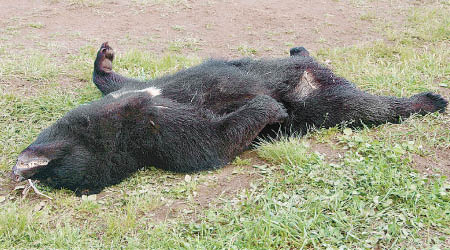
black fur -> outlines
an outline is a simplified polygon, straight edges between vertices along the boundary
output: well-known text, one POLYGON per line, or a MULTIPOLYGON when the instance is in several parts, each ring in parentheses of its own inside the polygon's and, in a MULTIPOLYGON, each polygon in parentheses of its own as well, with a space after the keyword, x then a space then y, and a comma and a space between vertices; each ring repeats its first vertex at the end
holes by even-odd
POLYGON ((22 152, 12 173, 16 179, 33 178, 42 180, 54 186, 96 192, 106 186, 117 183, 140 168, 151 165, 172 171, 189 172, 221 167, 247 148, 258 135, 269 135, 274 130, 304 133, 311 127, 330 127, 345 122, 353 126, 375 125, 387 122, 396 122, 415 113, 444 112, 448 102, 436 94, 424 93, 408 98, 377 96, 365 93, 343 78, 336 76, 327 68, 317 63, 302 46, 291 49, 289 58, 266 60, 243 59, 239 60, 210 60, 201 64, 155 80, 141 81, 124 77, 112 71, 113 51, 105 42, 98 52, 94 67, 93 81, 106 97, 75 109, 41 133, 35 142, 22 152), (160 95, 153 89, 148 87, 160 88, 160 95))

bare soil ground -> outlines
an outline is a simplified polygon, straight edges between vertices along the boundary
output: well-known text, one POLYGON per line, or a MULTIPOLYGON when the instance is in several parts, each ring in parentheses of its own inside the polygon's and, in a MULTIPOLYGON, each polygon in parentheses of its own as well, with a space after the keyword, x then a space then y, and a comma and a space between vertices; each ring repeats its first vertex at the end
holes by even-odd
MULTIPOLYGON (((7 48, 9 55, 30 49, 59 56, 63 63, 67 61, 69 55, 78 53, 79 49, 87 45, 98 46, 108 40, 118 53, 133 48, 145 49, 158 54, 163 54, 169 51, 186 55, 192 53, 203 58, 214 57, 233 58, 243 56, 264 56, 271 57, 287 55, 290 47, 303 46, 312 51, 325 47, 348 46, 381 39, 374 20, 390 23, 401 26, 404 19, 403 10, 419 2, 412 1, 298 0, 272 1, 241 0, 207 1, 179 0, 168 3, 164 1, 137 1, 115 0, 95 1, 83 0, 2 0, 0 10, 0 26, 3 38, 0 42, 7 48)), ((234 195, 240 191, 250 187, 250 183, 261 176, 250 166, 245 167, 237 174, 232 174, 237 166, 228 166, 221 170, 209 174, 214 183, 201 183, 194 198, 195 207, 200 208, 212 205, 211 200, 217 201, 217 197, 234 195)), ((436 157, 414 157, 415 164, 420 171, 430 174, 437 168, 448 177, 450 172, 449 151, 445 150, 436 153, 436 157)), ((164 205, 152 212, 156 221, 162 221, 181 213, 190 207, 181 201, 176 201, 170 208, 164 205)), ((313 145, 313 149, 327 156, 330 161, 339 161, 341 152, 324 144, 313 145)), ((20 89, 30 89, 32 83, 18 79, 1 83, 20 89)), ((242 157, 251 159, 253 165, 261 161, 252 153, 247 153, 242 157)), ((62 84, 85 84, 62 78, 58 81, 62 84)), ((11 190, 11 185, 0 188, 11 190)))
POLYGON ((432 175, 438 173, 450 177, 450 149, 444 149, 436 151, 432 155, 424 157, 417 155, 413 155, 413 162, 416 169, 423 173, 427 175, 432 175))
POLYGON ((351 45, 380 38, 377 33, 371 20, 375 18, 389 19, 387 21, 401 24, 403 16, 400 14, 404 7, 415 3, 407 1, 371 1, 360 6, 357 1, 310 0, 264 1, 242 0, 210 1, 173 1, 169 3, 154 3, 150 1, 125 1, 121 0, 105 1, 58 1, 44 0, 30 1, 20 0, 16 1, 4 0, 0 9, 0 25, 17 31, 21 34, 6 42, 14 44, 15 49, 28 48, 57 50, 62 55, 69 54, 86 44, 96 45, 109 40, 118 51, 133 47, 145 48, 156 53, 166 52, 169 44, 174 42, 190 44, 188 49, 203 57, 238 57, 245 48, 255 48, 257 56, 274 56, 285 55, 290 47, 301 45, 313 50, 318 48, 351 45))

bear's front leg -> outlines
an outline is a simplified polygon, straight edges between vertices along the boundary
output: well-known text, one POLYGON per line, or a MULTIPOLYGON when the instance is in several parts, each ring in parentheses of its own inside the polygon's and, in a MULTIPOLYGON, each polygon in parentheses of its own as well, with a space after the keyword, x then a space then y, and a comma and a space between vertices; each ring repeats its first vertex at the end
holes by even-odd
POLYGON ((114 59, 114 50, 109 46, 108 42, 104 42, 97 53, 96 59, 94 63, 93 80, 94 83, 101 92, 105 95, 118 90, 128 84, 133 83, 145 83, 135 79, 125 77, 120 75, 116 73, 112 70, 112 63, 114 59))
POLYGON ((154 103, 142 114, 152 118, 154 129, 145 129, 144 132, 151 134, 140 136, 133 142, 143 146, 144 165, 150 165, 160 168, 180 172, 193 172, 222 167, 247 148, 258 135, 263 128, 269 124, 280 122, 287 118, 287 114, 283 106, 271 97, 263 95, 253 98, 237 110, 224 116, 218 116, 208 111, 195 108, 191 106, 174 102, 160 97, 154 98, 154 103))
POLYGON ((227 151, 231 160, 233 158, 238 154, 244 151, 267 125, 284 121, 288 116, 288 115, 283 105, 271 97, 266 95, 262 95, 256 97, 236 111, 225 116, 217 123, 215 127, 218 134, 222 137, 223 141, 227 142, 226 147, 226 153, 227 151))

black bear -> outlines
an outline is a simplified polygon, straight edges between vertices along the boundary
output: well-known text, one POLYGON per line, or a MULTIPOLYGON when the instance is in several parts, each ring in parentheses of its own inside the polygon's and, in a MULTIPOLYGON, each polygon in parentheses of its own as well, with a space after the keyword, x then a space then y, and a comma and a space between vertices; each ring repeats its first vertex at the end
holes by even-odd
POLYGON ((437 94, 423 93, 407 98, 376 96, 361 91, 348 81, 335 75, 327 68, 316 62, 302 46, 291 49, 291 57, 280 59, 254 60, 249 58, 237 60, 209 60, 199 65, 154 80, 142 81, 124 77, 112 71, 114 53, 108 43, 103 43, 94 64, 93 82, 105 96, 99 100, 81 106, 71 111, 40 134, 36 140, 20 154, 11 175, 17 182, 29 178, 38 179, 52 186, 93 193, 101 191, 105 187, 119 182, 140 168, 151 166, 179 172, 189 172, 217 168, 223 166, 248 147, 258 135, 268 135, 275 130, 304 133, 311 127, 330 127, 345 122, 352 126, 375 125, 387 122, 396 122, 415 113, 424 114, 437 111, 444 112, 448 102, 437 94))

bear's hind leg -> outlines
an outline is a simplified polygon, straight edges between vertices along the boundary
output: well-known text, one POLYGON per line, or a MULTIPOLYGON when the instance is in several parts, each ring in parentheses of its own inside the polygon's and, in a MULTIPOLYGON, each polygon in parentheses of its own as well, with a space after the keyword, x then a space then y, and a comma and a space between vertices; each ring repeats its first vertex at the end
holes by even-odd
POLYGON ((293 107, 291 112, 289 125, 295 130, 305 132, 308 127, 332 127, 339 124, 347 122, 349 126, 357 127, 363 125, 379 125, 387 122, 398 123, 402 118, 406 118, 415 113, 422 114, 432 113, 437 111, 441 112, 445 111, 448 102, 439 95, 427 92, 416 95, 409 98, 400 98, 388 96, 378 96, 369 94, 358 89, 349 84, 344 84, 314 91, 311 95, 306 98, 298 100, 293 107))

